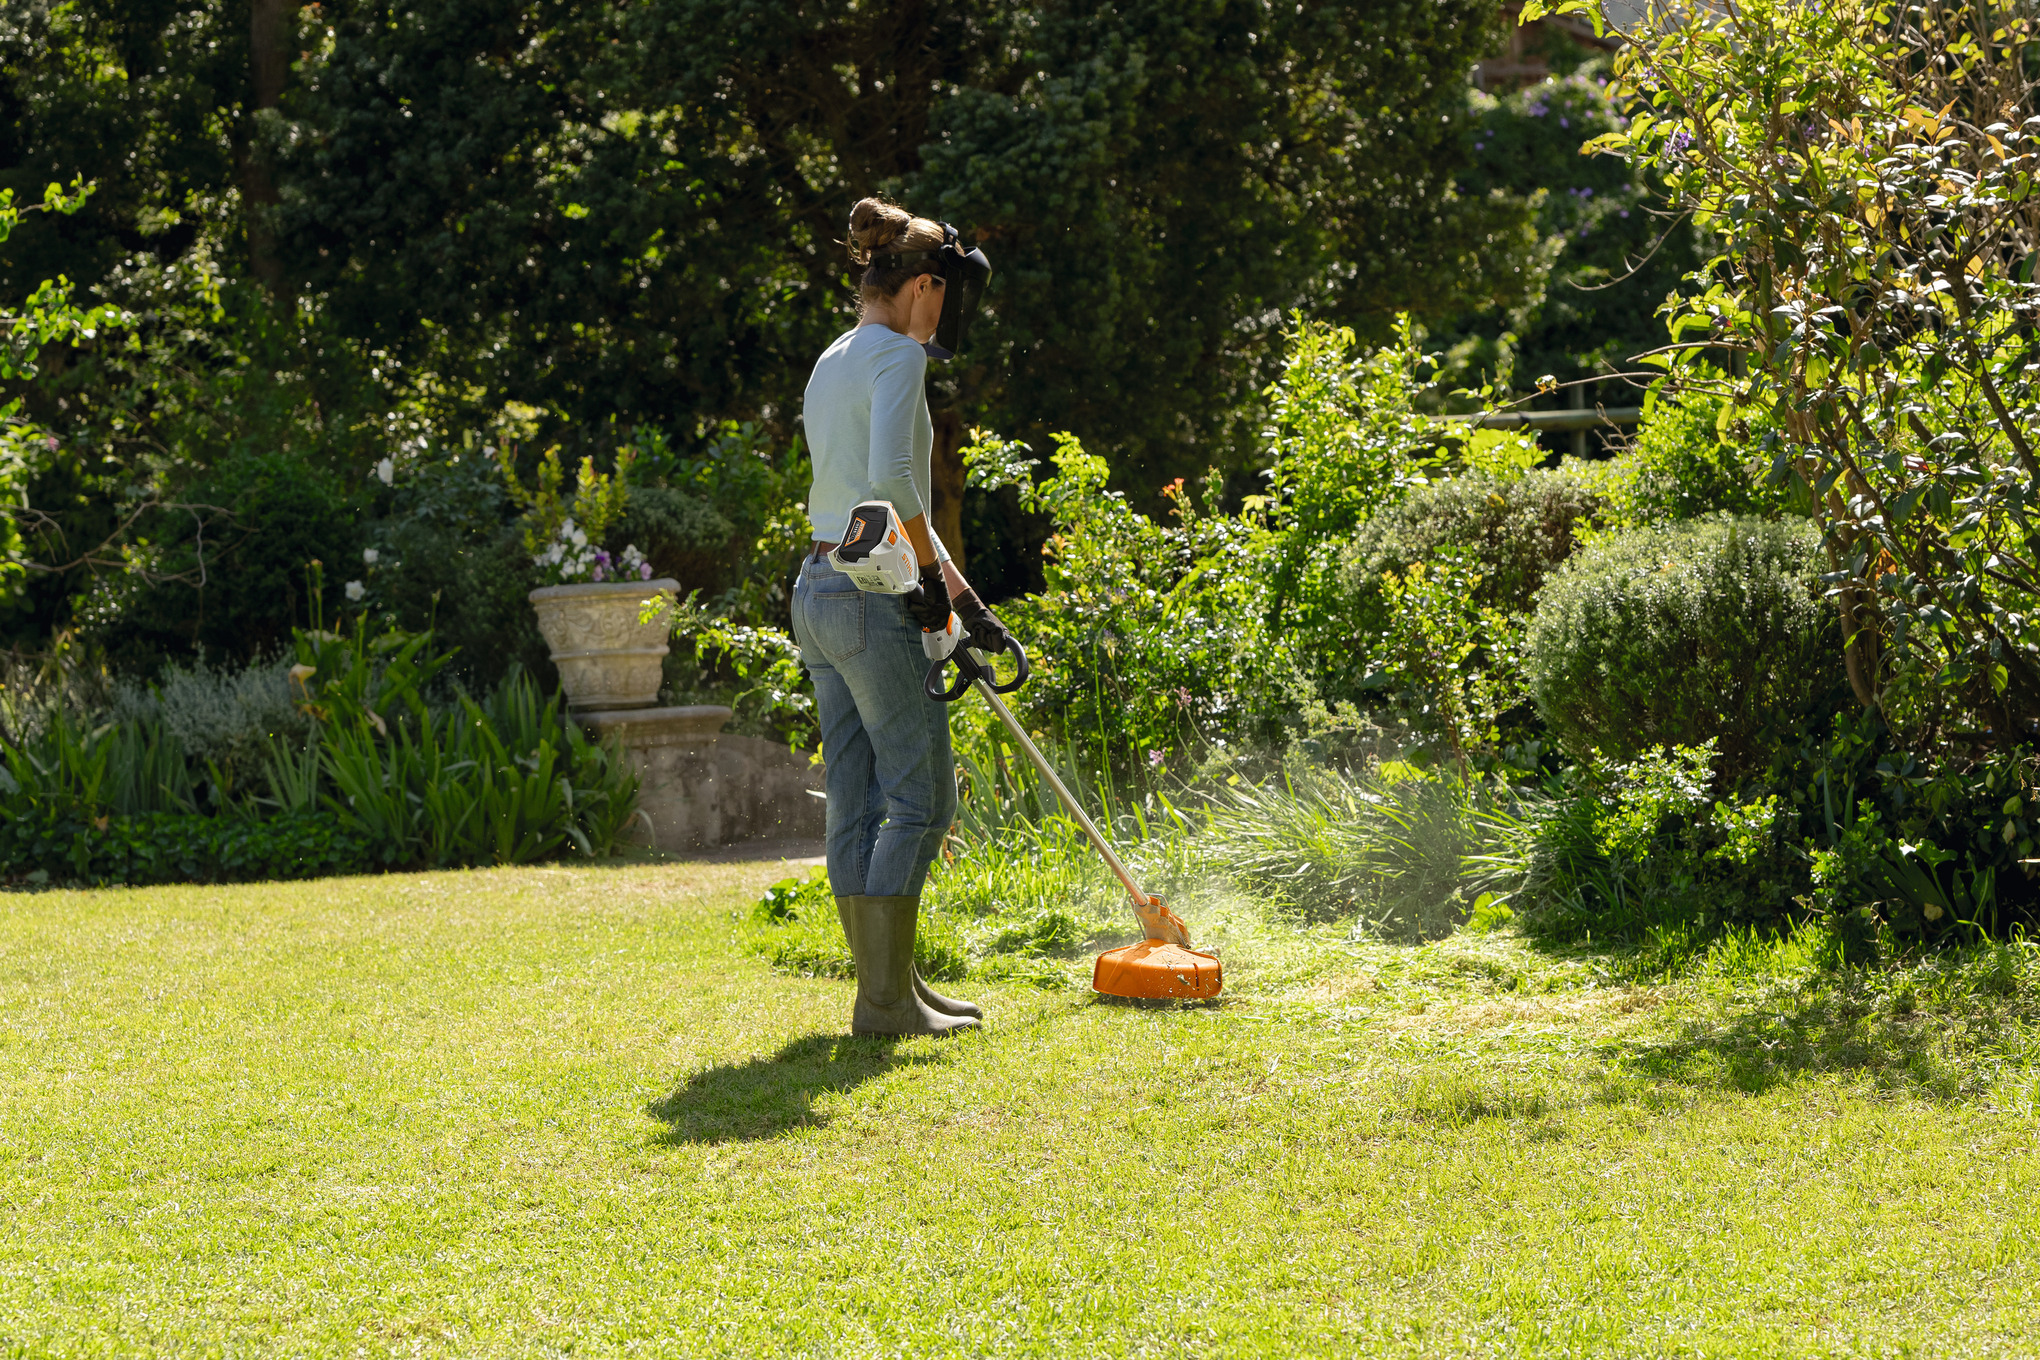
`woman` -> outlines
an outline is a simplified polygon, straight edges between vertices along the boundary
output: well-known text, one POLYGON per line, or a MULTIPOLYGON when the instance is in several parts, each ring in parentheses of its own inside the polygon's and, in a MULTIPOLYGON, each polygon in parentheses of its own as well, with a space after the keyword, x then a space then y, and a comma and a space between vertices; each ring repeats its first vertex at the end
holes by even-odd
POLYGON ((860 323, 827 347, 806 388, 804 423, 815 478, 806 504, 815 540, 794 588, 791 622, 815 686, 826 767, 828 874, 856 967, 858 990, 851 1026, 855 1034, 938 1034, 979 1025, 980 1008, 933 992, 914 968, 914 945, 922 886, 955 814, 956 794, 946 706, 925 696, 921 631, 944 628, 953 607, 976 647, 1002 651, 1008 635, 957 570, 928 523, 933 428, 923 391, 928 349, 942 315, 945 289, 940 256, 955 234, 879 199, 866 198, 853 207, 849 225, 850 258, 862 269, 860 323), (852 508, 866 500, 888 500, 901 518, 920 565, 920 588, 906 596, 860 592, 825 556, 845 536, 852 508))

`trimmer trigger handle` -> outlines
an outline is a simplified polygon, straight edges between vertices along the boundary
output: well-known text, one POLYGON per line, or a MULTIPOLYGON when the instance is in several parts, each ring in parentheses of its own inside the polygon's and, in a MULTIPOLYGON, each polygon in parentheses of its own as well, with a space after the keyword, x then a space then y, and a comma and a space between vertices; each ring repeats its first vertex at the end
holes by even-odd
POLYGON ((965 694, 973 680, 983 678, 984 674, 966 648, 960 647, 948 657, 934 660, 927 673, 924 683, 924 694, 933 701, 952 704, 965 694), (956 679, 948 687, 944 688, 944 669, 951 662, 957 663, 958 671, 956 679))
MULTIPOLYGON (((1025 684, 1030 677, 1031 669, 1028 657, 1020 642, 1009 634, 1006 640, 1006 650, 1014 656, 1016 663, 1016 673, 1013 679, 1003 684, 988 682, 995 693, 1003 694, 1013 692, 1025 684)), ((991 668, 988 664, 986 669, 989 674, 991 668)))

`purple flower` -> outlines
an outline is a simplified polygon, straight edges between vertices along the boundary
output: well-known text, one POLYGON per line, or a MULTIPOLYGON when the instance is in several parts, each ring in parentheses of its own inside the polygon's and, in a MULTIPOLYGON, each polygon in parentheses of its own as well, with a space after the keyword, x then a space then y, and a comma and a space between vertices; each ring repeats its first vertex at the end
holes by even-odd
POLYGON ((1594 188, 1590 187, 1582 187, 1579 192, 1582 198, 1588 198, 1592 197, 1594 193, 1594 188))
POLYGON ((592 580, 596 582, 600 582, 604 580, 605 573, 603 565, 599 563, 593 567, 592 580))
POLYGON ((653 569, 650 563, 646 562, 641 564, 639 570, 639 576, 641 580, 647 580, 651 578, 653 573, 653 569))
POLYGON ((1164 760, 1164 756, 1163 752, 1157 749, 1151 749, 1148 754, 1151 768, 1159 768, 1162 764, 1164 760))
POLYGON ((1561 116, 1559 120, 1559 126, 1562 128, 1569 128, 1569 119, 1563 116, 1561 116))
POLYGON ((1689 130, 1680 127, 1674 134, 1671 140, 1671 148, 1674 153, 1682 153, 1690 147, 1692 140, 1689 130))
POLYGON ((1619 211, 1619 216, 1625 219, 1629 216, 1629 212, 1626 208, 1619 211))

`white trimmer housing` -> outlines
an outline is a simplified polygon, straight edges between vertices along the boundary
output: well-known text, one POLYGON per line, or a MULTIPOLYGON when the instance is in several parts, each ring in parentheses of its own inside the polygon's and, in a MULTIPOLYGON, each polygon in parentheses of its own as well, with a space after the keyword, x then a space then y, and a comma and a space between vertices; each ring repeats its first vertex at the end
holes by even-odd
MULTIPOLYGON (((860 591, 906 595, 918 587, 919 568, 917 556, 892 503, 875 500, 861 503, 853 509, 844 541, 827 555, 832 567, 848 576, 860 591)), ((943 631, 922 631, 924 654, 931 660, 947 659, 964 638, 959 617, 952 611, 943 631)))
POLYGON ((889 502, 874 500, 860 503, 853 509, 844 540, 827 555, 832 567, 849 577, 860 590, 874 593, 907 594, 917 586, 919 570, 916 553, 893 506, 889 502))

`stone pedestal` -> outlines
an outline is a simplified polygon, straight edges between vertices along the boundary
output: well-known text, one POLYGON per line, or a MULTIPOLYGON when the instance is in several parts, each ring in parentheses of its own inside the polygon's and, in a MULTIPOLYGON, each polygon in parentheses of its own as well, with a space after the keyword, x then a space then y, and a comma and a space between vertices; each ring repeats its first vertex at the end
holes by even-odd
POLYGON ((634 762, 641 780, 639 806, 651 823, 639 818, 630 838, 664 853, 711 849, 726 840, 716 750, 718 734, 733 712, 724 706, 702 705, 574 713, 575 719, 596 739, 618 736, 626 756, 634 762))

